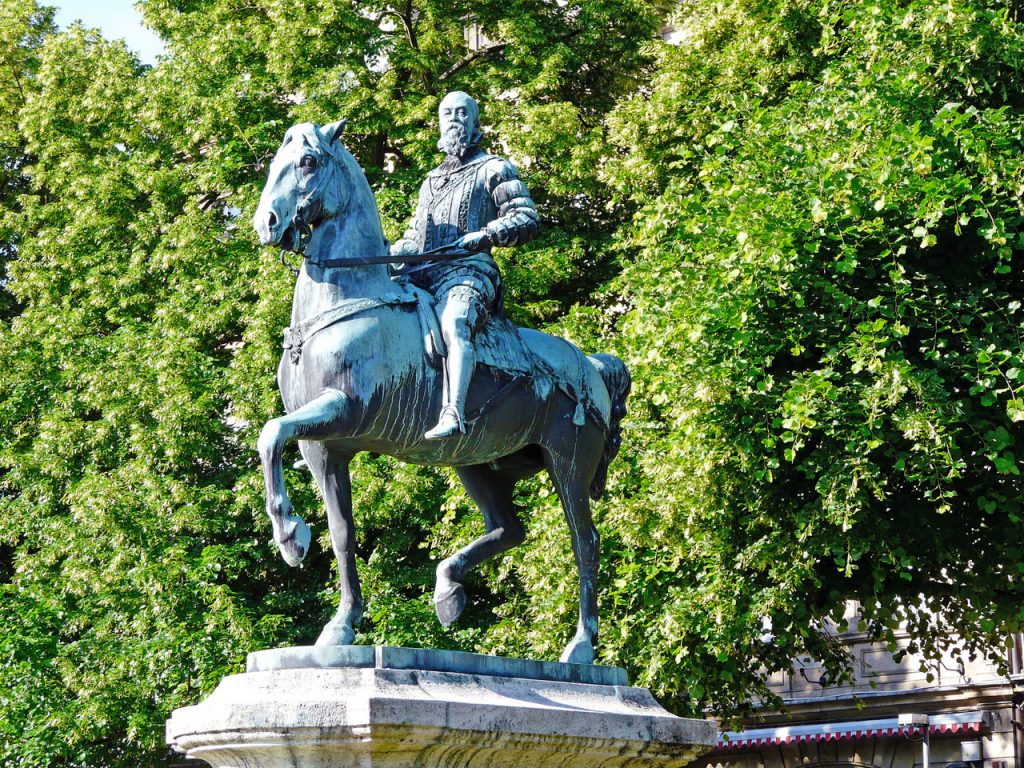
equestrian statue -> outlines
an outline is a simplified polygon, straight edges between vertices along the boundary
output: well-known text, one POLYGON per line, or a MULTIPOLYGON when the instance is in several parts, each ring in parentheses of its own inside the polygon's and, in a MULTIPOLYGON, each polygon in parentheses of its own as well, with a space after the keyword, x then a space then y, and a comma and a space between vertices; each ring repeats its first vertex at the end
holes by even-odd
POLYGON ((486 533, 437 565, 434 603, 441 623, 454 623, 467 603, 462 581, 468 570, 526 540, 513 501, 516 482, 546 468, 560 499, 568 525, 580 583, 578 630, 561 655, 562 662, 593 663, 598 628, 597 589, 599 542, 589 503, 603 494, 608 466, 618 452, 631 379, 621 359, 603 354, 587 356, 566 340, 514 325, 503 315, 501 277, 489 250, 527 242, 537 232, 539 217, 529 192, 507 160, 482 152, 478 104, 462 92, 453 92, 438 107, 444 162, 423 181, 414 218, 402 239, 389 248, 370 186, 357 162, 340 141, 345 121, 319 126, 308 122, 289 128, 275 156, 253 221, 261 243, 302 254, 278 378, 286 414, 265 424, 258 441, 274 538, 286 562, 296 566, 307 553, 311 538, 307 525, 294 513, 283 481, 282 452, 295 439, 324 497, 332 544, 340 569, 339 609, 321 632, 317 645, 351 645, 364 608, 356 568, 349 463, 357 452, 374 451, 416 464, 452 466, 483 515, 486 533))

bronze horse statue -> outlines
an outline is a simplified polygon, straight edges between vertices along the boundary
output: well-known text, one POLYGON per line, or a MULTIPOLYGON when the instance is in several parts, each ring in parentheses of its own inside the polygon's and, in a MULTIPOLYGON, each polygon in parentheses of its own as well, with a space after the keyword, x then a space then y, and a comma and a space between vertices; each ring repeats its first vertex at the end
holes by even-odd
POLYGON ((284 483, 281 452, 295 439, 324 497, 331 538, 340 573, 340 606, 317 640, 318 645, 351 644, 363 611, 356 567, 349 464, 358 451, 374 451, 416 464, 452 466, 482 513, 487 533, 438 564, 434 599, 440 620, 447 625, 456 619, 467 602, 461 582, 467 570, 525 541, 525 532, 512 502, 517 481, 546 468, 563 506, 580 580, 578 631, 560 656, 563 662, 593 663, 598 624, 597 585, 599 538, 591 517, 590 498, 602 495, 608 464, 617 453, 630 378, 622 361, 610 355, 586 356, 565 340, 532 330, 517 329, 535 369, 514 387, 486 367, 478 365, 472 382, 467 434, 439 442, 423 439, 440 408, 444 377, 425 351, 422 312, 413 293, 391 279, 387 265, 388 251, 374 197, 362 170, 340 140, 342 121, 321 127, 307 122, 290 128, 275 156, 253 221, 261 242, 301 253, 304 258, 295 283, 291 322, 277 376, 286 414, 265 424, 258 441, 266 489, 266 507, 283 559, 296 566, 309 550, 310 530, 293 511, 284 483))

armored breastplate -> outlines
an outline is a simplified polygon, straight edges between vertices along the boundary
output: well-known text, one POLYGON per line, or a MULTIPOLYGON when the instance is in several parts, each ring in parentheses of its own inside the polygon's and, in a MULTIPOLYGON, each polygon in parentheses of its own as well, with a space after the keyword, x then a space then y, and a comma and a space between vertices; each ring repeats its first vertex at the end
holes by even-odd
POLYGON ((492 156, 481 152, 480 156, 453 170, 434 170, 428 176, 423 191, 428 196, 420 213, 422 218, 417 227, 423 238, 421 248, 425 251, 447 245, 469 232, 478 230, 496 217, 498 211, 485 188, 482 170, 492 156))

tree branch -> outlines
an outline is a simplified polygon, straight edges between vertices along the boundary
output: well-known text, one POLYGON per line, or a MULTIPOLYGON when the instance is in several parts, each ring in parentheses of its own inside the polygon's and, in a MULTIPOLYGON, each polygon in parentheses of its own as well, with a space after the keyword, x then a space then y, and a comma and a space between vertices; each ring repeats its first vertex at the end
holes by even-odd
POLYGON ((417 40, 413 25, 413 4, 412 0, 407 0, 405 7, 404 13, 398 15, 401 20, 406 32, 407 38, 410 45, 414 50, 419 51, 417 40))
POLYGON ((17 88, 21 99, 25 100, 25 93, 19 73, 17 62, 13 60, 13 57, 9 59, 5 57, 2 63, 10 68, 13 81, 17 88))
POLYGON ((465 57, 447 70, 438 78, 442 81, 446 80, 459 72, 477 59, 490 55, 496 55, 500 53, 507 47, 507 43, 499 43, 480 49, 465 57))
MULTIPOLYGON (((392 17, 398 20, 401 24, 404 30, 407 40, 412 48, 418 50, 418 45, 411 21, 412 6, 410 2, 406 4, 405 14, 392 8, 386 8, 378 13, 373 20, 374 26, 379 28, 384 19, 388 17, 392 17)), ((385 34, 393 34, 390 32, 385 32, 385 34)))

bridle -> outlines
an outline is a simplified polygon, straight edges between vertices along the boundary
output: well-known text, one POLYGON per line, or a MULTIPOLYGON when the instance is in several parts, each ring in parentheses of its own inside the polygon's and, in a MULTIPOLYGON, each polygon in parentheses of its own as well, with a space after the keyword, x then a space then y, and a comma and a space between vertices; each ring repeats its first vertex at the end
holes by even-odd
MULTIPOLYGON (((297 238, 293 250, 305 259, 305 250, 312 235, 313 231, 312 225, 306 220, 306 214, 313 208, 322 205, 318 197, 312 202, 314 195, 318 195, 323 184, 319 183, 307 190, 303 190, 302 195, 296 205, 295 212, 290 226, 295 230, 297 238)), ((298 276, 299 270, 292 266, 285 255, 287 248, 282 244, 279 257, 282 264, 288 268, 294 276, 298 276)), ((322 162, 323 157, 317 157, 317 163, 322 162)), ((338 160, 328 152, 332 159, 338 160)))

